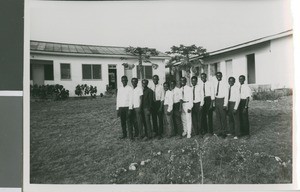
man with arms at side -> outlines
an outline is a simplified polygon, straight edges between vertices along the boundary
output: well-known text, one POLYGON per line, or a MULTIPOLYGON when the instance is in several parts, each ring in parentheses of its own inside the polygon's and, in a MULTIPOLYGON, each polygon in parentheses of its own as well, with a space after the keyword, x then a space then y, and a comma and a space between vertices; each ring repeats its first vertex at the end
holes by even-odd
POLYGON ((234 139, 238 139, 241 135, 240 128, 240 122, 239 117, 238 108, 240 101, 240 97, 239 88, 240 87, 235 85, 235 78, 233 77, 229 77, 228 81, 229 85, 228 102, 228 107, 229 125, 229 134, 230 134, 234 136, 234 139))
POLYGON ((174 134, 173 117, 172 119, 173 111, 173 92, 169 90, 169 83, 167 82, 166 81, 163 85, 165 93, 164 100, 164 108, 163 106, 164 112, 164 118, 163 116, 164 124, 164 128, 166 136, 169 137, 173 136, 174 134))
POLYGON ((137 86, 138 84, 138 79, 136 78, 132 78, 131 82, 133 87, 133 95, 132 99, 133 107, 132 120, 135 130, 134 128, 135 133, 134 135, 135 137, 139 137, 141 140, 145 135, 145 133, 143 129, 141 109, 141 102, 143 93, 143 89, 142 88, 137 86))
POLYGON ((146 137, 142 138, 145 140, 151 139, 153 136, 153 131, 151 122, 150 117, 151 119, 151 113, 154 101, 153 95, 153 91, 149 88, 148 87, 148 83, 149 83, 147 79, 143 79, 145 80, 142 80, 143 93, 141 106, 142 108, 145 123, 145 127, 146 137))
POLYGON ((129 136, 130 140, 133 140, 133 136, 132 125, 130 119, 132 107, 132 86, 131 88, 128 84, 127 86, 128 81, 127 76, 122 76, 121 78, 122 86, 119 87, 117 93, 116 109, 117 111, 118 117, 122 118, 121 119, 121 123, 122 131, 123 135, 119 138, 122 139, 123 139, 127 137, 127 129, 128 127, 129 136))
POLYGON ((245 77, 244 75, 240 75, 239 78, 240 86, 239 90, 241 99, 239 107, 239 114, 240 118, 241 134, 242 136, 246 136, 246 138, 249 138, 250 136, 250 130, 249 121, 248 110, 249 102, 251 95, 251 90, 247 83, 246 85, 245 82, 245 77))
POLYGON ((201 130, 200 112, 201 107, 200 104, 204 105, 202 104, 205 102, 201 100, 203 99, 202 93, 198 84, 198 80, 197 76, 193 76, 191 79, 192 89, 193 100, 192 115, 192 134, 199 135, 200 133, 200 137, 202 137, 204 133, 202 129, 201 130))
POLYGON ((216 118, 220 125, 219 130, 218 136, 224 138, 226 137, 227 125, 227 115, 228 95, 228 84, 221 78, 223 77, 221 72, 217 72, 216 75, 216 81, 214 82, 215 102, 215 106, 216 118))
POLYGON ((154 99, 152 115, 153 129, 154 134, 159 137, 161 137, 163 132, 163 111, 162 109, 163 107, 164 91, 162 86, 157 83, 159 83, 159 79, 158 75, 154 75, 152 79, 154 84, 154 86, 150 87, 154 93, 154 99))
POLYGON ((207 81, 207 75, 204 73, 202 73, 201 76, 200 90, 202 91, 202 94, 204 98, 204 103, 201 103, 201 105, 203 104, 200 117, 201 124, 201 128, 204 132, 204 134, 208 133, 210 135, 214 134, 213 133, 213 120, 212 116, 213 110, 212 112, 213 106, 214 101, 215 103, 215 97, 213 84, 211 82, 207 81))
POLYGON ((181 85, 182 97, 182 110, 181 117, 183 125, 183 131, 182 135, 183 137, 187 135, 187 138, 191 138, 192 124, 191 113, 193 105, 193 95, 191 87, 187 85, 186 84, 187 81, 185 77, 182 77, 180 81, 181 85))
POLYGON ((181 136, 183 132, 183 127, 181 118, 182 106, 182 93, 181 89, 176 86, 176 81, 174 80, 172 80, 170 84, 170 88, 173 94, 173 115, 174 133, 175 135, 179 135, 181 138, 181 136))

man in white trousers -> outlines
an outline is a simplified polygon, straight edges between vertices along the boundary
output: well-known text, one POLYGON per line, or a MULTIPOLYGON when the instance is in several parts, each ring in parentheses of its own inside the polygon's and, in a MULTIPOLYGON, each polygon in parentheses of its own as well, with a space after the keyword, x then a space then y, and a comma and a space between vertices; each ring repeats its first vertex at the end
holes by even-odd
POLYGON ((183 137, 187 135, 187 138, 191 138, 192 124, 192 117, 191 113, 193 105, 193 95, 192 88, 186 84, 187 81, 185 77, 182 77, 180 80, 181 85, 182 97, 182 111, 181 116, 183 127, 183 131, 182 135, 183 137))

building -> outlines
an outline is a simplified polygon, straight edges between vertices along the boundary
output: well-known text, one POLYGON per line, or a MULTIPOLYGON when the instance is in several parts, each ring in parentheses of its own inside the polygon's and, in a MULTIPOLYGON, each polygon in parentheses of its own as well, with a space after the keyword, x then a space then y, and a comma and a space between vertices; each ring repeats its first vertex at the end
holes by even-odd
MULTIPOLYGON (((64 86, 70 92, 70 96, 75 96, 75 87, 79 84, 85 84, 95 86, 97 86, 98 94, 103 93, 104 95, 107 85, 114 89, 121 85, 121 76, 126 75, 129 80, 133 77, 137 77, 141 76, 137 72, 138 57, 126 52, 124 47, 102 46, 70 44, 49 42, 35 41, 30 41, 30 84, 44 85, 59 84, 64 86)), ((165 80, 165 63, 169 57, 165 54, 160 52, 157 56, 149 58, 151 63, 143 63, 143 74, 146 79, 151 79, 154 74, 157 74, 163 83, 165 80)))
MULTIPOLYGON (((215 51, 209 52, 209 56, 202 60, 203 64, 202 67, 194 66, 192 71, 194 71, 193 75, 200 75, 201 72, 208 74, 208 79, 214 78, 216 72, 221 71, 223 74, 223 78, 227 79, 232 76, 238 79, 239 75, 245 75, 247 83, 254 89, 261 88, 265 89, 288 88, 293 88, 293 33, 292 29, 284 32, 254 40, 240 44, 215 51)), ((192 59, 200 59, 196 57, 192 59)))

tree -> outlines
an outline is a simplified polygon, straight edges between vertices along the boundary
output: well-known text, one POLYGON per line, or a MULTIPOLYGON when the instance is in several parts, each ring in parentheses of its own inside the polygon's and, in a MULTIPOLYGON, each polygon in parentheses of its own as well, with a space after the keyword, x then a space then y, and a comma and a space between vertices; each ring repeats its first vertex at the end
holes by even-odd
POLYGON ((128 53, 130 53, 138 57, 138 63, 140 76, 141 80, 144 79, 144 75, 143 73, 142 66, 143 62, 146 63, 151 63, 151 64, 156 66, 157 68, 157 64, 153 63, 150 61, 150 57, 155 56, 156 56, 160 53, 155 49, 154 49, 146 47, 142 48, 143 47, 130 47, 132 46, 125 48, 125 51, 128 53))
MULTIPOLYGON (((206 49, 200 46, 198 47, 195 45, 187 46, 180 44, 180 46, 174 46, 170 47, 171 51, 165 52, 171 56, 171 58, 168 63, 167 66, 176 71, 180 70, 184 70, 186 73, 185 77, 187 78, 187 83, 190 84, 190 75, 192 66, 194 66, 200 64, 201 67, 203 63, 201 59, 209 55, 206 51, 206 49), (174 65, 175 63, 179 63, 179 64, 176 68, 174 65)), ((179 76, 177 75, 175 80, 179 81, 179 76)))

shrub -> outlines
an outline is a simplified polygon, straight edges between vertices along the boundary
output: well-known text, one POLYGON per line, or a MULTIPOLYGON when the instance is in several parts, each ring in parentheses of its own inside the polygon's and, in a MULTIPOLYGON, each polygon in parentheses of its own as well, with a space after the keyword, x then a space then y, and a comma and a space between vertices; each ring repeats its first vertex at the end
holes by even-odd
POLYGON ((254 92, 253 93, 253 99, 256 100, 276 100, 280 98, 280 97, 292 95, 293 93, 292 89, 286 88, 281 88, 283 89, 278 89, 266 91, 254 92))
POLYGON ((89 91, 90 89, 90 93, 91 97, 96 98, 97 89, 96 85, 94 88, 91 84, 89 91))
POLYGON ((105 95, 112 95, 116 94, 116 89, 113 89, 112 86, 106 85, 106 90, 105 95))
POLYGON ((46 99, 60 100, 67 99, 69 96, 69 90, 66 90, 63 86, 58 84, 54 85, 41 85, 39 86, 36 84, 30 86, 30 94, 33 98, 46 99))
POLYGON ((97 91, 97 87, 95 86, 94 88, 92 85, 88 86, 89 85, 85 84, 80 85, 78 84, 75 89, 75 93, 76 95, 81 97, 84 93, 84 95, 89 95, 90 93, 91 97, 95 98, 96 96, 97 91))

